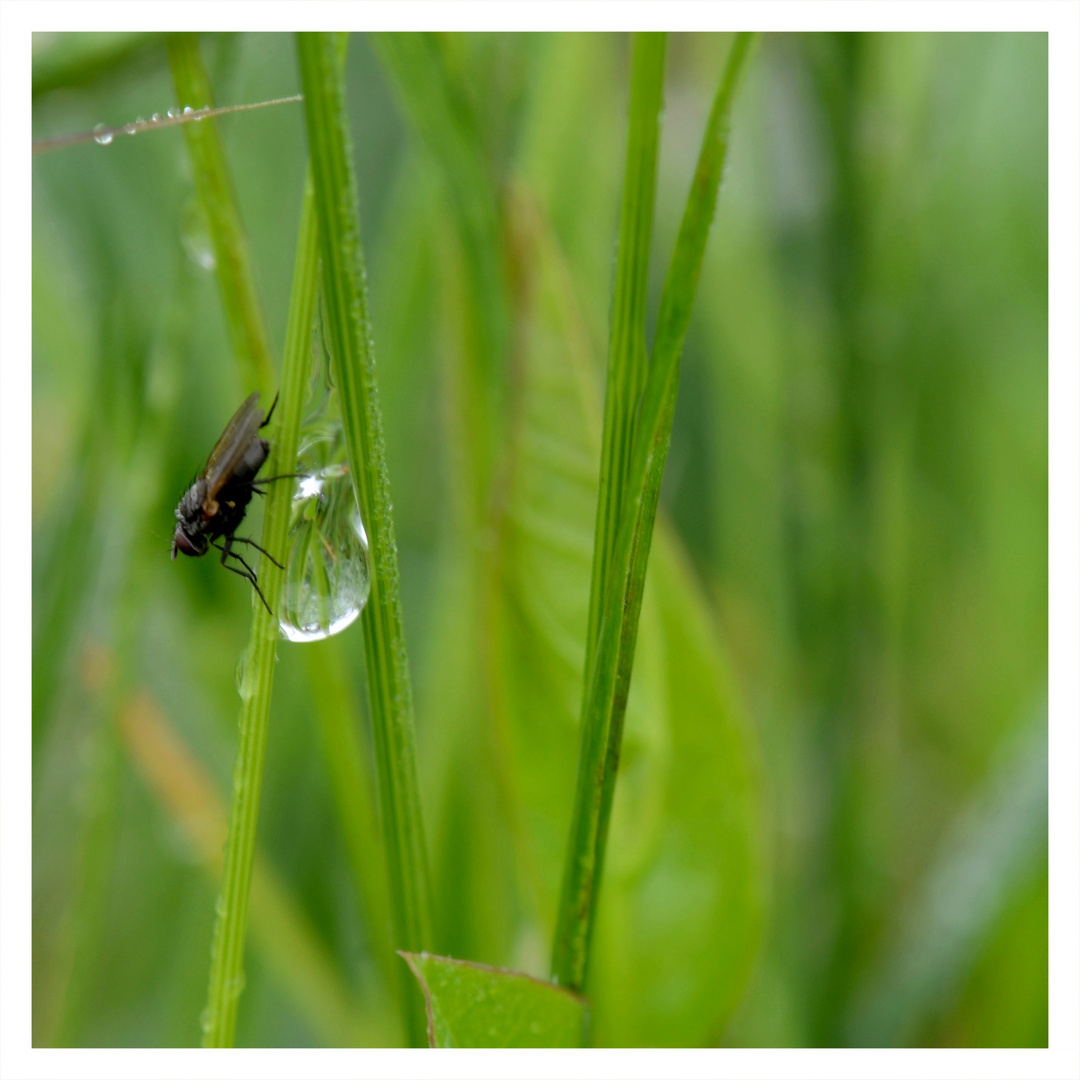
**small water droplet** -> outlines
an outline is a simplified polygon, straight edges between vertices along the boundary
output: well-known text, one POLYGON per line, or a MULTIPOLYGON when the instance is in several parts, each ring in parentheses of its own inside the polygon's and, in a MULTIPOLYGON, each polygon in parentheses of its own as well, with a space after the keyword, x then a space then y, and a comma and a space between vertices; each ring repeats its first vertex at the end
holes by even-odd
POLYGON ((126 124, 124 129, 127 134, 132 135, 136 134, 137 128, 135 122, 130 122, 126 124))
POLYGON ((236 665, 235 674, 237 690, 243 700, 250 696, 250 688, 245 686, 245 680, 247 669, 247 662, 249 650, 245 648, 239 655, 236 665))
POLYGON ((179 111, 175 108, 169 108, 167 111, 167 117, 174 119, 180 116, 179 111))
POLYGON ((190 116, 194 111, 190 105, 184 106, 182 111, 184 116, 190 116))
POLYGON ((136 125, 145 125, 147 120, 142 116, 137 116, 135 121, 136 125))
POLYGON ((162 118, 159 112, 152 113, 151 122, 156 124, 160 122, 162 118))
POLYGON ((181 217, 181 241, 186 252, 195 264, 206 271, 213 271, 216 267, 216 259, 209 228, 200 202, 193 197, 186 205, 181 217))
POLYGON ((325 396, 335 389, 333 374, 331 343, 327 332, 328 318, 326 307, 325 294, 320 287, 316 311, 315 324, 313 328, 313 361, 312 370, 313 388, 318 388, 320 395, 325 396))
POLYGON ((307 474, 293 495, 285 589, 279 620, 283 636, 297 642, 321 640, 344 630, 356 620, 368 599, 370 584, 367 554, 367 539, 357 506, 351 475, 344 460, 344 441, 340 422, 323 417, 316 428, 306 431, 296 470, 307 474))
POLYGON ((210 106, 204 105, 201 109, 197 111, 195 118, 196 121, 201 121, 210 112, 210 106))
POLYGON ((107 125, 103 123, 99 123, 94 128, 94 133, 95 142, 101 145, 109 145, 113 140, 113 135, 108 129, 107 125))
POLYGON ((216 1010, 207 1005, 200 1014, 200 1027, 203 1032, 207 1033, 213 1028, 216 1016, 216 1010))
POLYGON ((223 894, 219 893, 215 903, 215 913, 218 918, 225 918, 227 911, 227 905, 223 894))

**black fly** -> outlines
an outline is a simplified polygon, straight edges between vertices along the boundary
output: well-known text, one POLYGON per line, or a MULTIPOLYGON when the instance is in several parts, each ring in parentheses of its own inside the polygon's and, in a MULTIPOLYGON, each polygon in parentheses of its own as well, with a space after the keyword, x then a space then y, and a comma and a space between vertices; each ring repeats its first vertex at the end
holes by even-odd
POLYGON ((235 536, 254 493, 265 494, 263 484, 288 477, 271 477, 256 481, 256 477, 269 454, 271 444, 257 433, 269 423, 277 401, 277 396, 264 420, 258 406, 259 395, 256 391, 243 403, 229 422, 210 454, 204 469, 181 499, 175 513, 177 520, 172 547, 173 561, 178 550, 189 556, 198 557, 206 554, 211 545, 221 551, 221 564, 251 582, 267 610, 271 610, 257 582, 255 573, 247 562, 231 548, 234 543, 244 543, 257 549, 278 566, 285 569, 255 541, 235 536), (244 568, 230 565, 226 560, 231 557, 244 568))

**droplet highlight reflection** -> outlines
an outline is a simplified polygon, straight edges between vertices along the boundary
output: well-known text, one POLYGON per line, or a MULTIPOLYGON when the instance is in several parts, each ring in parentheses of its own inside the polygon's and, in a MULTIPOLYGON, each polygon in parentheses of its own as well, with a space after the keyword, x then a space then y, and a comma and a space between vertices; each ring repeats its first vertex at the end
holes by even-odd
POLYGON ((195 264, 205 271, 213 271, 216 267, 216 257, 210 232, 202 206, 197 199, 193 198, 186 204, 181 217, 181 241, 186 253, 195 264))

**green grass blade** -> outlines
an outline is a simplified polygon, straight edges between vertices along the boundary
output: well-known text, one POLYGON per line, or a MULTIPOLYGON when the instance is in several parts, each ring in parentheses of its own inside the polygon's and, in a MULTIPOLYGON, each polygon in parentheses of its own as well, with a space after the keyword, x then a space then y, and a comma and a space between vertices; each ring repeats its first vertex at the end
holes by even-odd
POLYGON ((736 35, 710 112, 695 173, 662 296, 647 382, 634 434, 633 462, 627 490, 638 493, 635 518, 624 516, 616 561, 620 575, 625 567, 625 584, 617 590, 612 581, 610 598, 621 614, 616 674, 609 725, 608 750, 600 812, 600 862, 614 794, 623 719, 629 689, 644 583, 664 466, 671 435, 679 378, 680 360, 726 156, 732 104, 754 37, 750 32, 736 35))
MULTIPOLYGON (((428 947, 430 939, 430 901, 416 759, 412 693, 403 627, 395 533, 368 308, 355 176, 345 108, 343 73, 335 60, 333 39, 325 34, 299 34, 297 40, 319 220, 320 245, 334 380, 340 396, 350 465, 361 512, 370 540, 371 591, 362 619, 370 705, 396 945, 416 952, 428 947)), ((420 995, 409 987, 410 1039, 423 1046, 424 1028, 420 995)))
MULTIPOLYGON (((755 734, 745 723, 707 593, 662 512, 656 524, 627 705, 616 800, 611 819, 587 978, 595 1046, 707 1045, 738 1000, 760 939, 762 894, 766 873, 755 734)), ((597 350, 580 316, 578 280, 543 219, 523 206, 515 227, 521 262, 529 271, 523 284, 526 346, 519 360, 521 414, 511 420, 516 436, 508 471, 505 561, 504 675, 508 743, 524 836, 538 878, 540 925, 549 936, 555 917, 574 785, 601 439, 601 400, 595 380, 597 350)))
MULTIPOLYGON (((731 106, 753 37, 742 33, 735 38, 710 114, 693 182, 662 297, 655 342, 640 407, 626 452, 632 455, 622 475, 624 493, 621 502, 609 496, 618 516, 610 570, 597 593, 595 569, 591 612, 601 597, 604 607, 597 617, 590 616, 590 644, 594 625, 598 623, 594 662, 586 661, 581 755, 571 841, 557 931, 554 971, 560 981, 578 988, 584 983, 591 929, 613 798, 647 564, 660 486, 673 420, 681 354, 726 153, 731 106)), ((594 565, 602 557, 599 520, 594 565)), ((606 512, 602 502, 597 519, 606 512)))
MULTIPOLYGON (((611 559, 624 499, 632 445, 633 420, 646 373, 645 308, 654 198, 665 47, 664 35, 643 34, 634 38, 629 115, 629 135, 609 340, 608 373, 585 668, 585 701, 589 700, 596 654, 595 645, 604 613, 602 605, 613 571, 611 559)), ((608 710, 585 710, 584 705, 576 794, 555 940, 553 975, 560 984, 579 990, 583 984, 599 873, 600 801, 608 742, 608 710)))
POLYGON ((631 483, 647 473, 650 489, 659 486, 671 425, 683 342, 686 335, 727 150, 732 105, 755 35, 751 33, 736 34, 708 119, 697 166, 661 298, 656 334, 635 437, 635 466, 631 483))
POLYGON ((635 414, 646 377, 647 363, 645 327, 648 274, 659 141, 659 113, 662 102, 665 39, 663 35, 642 34, 635 38, 631 78, 630 124, 609 335, 607 389, 604 406, 603 437, 586 652, 586 689, 589 683, 605 595, 630 466, 635 414))
MULTIPOLYGON (((216 119, 209 119, 183 125, 197 190, 209 226, 232 347, 244 373, 246 386, 258 388, 267 396, 274 385, 274 372, 265 325, 258 300, 247 240, 232 187, 216 119)), ((192 32, 169 36, 168 51, 179 106, 195 109, 214 105, 209 80, 199 52, 198 36, 192 32)))
MULTIPOLYGON (((223 884, 212 950, 209 996, 204 1022, 204 1045, 217 1047, 233 1045, 237 1007, 243 980, 243 954, 270 705, 279 632, 277 620, 253 594, 253 624, 241 682, 240 742, 234 773, 223 884)), ((313 321, 318 281, 317 229, 313 190, 309 177, 304 196, 287 326, 280 399, 270 437, 272 448, 266 475, 292 471, 294 466, 310 356, 310 332, 313 321)), ((292 492, 290 484, 271 485, 265 511, 262 546, 284 564, 292 492)), ((276 609, 280 601, 285 572, 263 557, 259 569, 259 579, 268 603, 276 609)))
POLYGON ((390 913, 384 858, 380 845, 371 770, 361 743, 361 709, 350 680, 341 641, 335 638, 306 645, 302 650, 312 700, 321 731, 323 752, 368 936, 387 988, 393 987, 399 972, 399 962, 390 943, 390 913))

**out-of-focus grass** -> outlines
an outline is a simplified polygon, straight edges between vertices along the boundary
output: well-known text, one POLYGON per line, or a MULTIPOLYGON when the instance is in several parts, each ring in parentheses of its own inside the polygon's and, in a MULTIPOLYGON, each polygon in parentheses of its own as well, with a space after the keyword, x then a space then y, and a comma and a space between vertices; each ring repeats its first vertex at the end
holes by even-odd
MULTIPOLYGON (((872 1001, 905 1000, 887 1030, 911 1044, 1046 1043, 1046 861, 978 840, 994 806, 1040 805, 1021 760, 1045 690, 1047 617, 1047 50, 1041 35, 764 37, 735 111, 729 163, 691 321, 635 665, 597 936, 596 1039, 791 1045, 864 1039, 872 1001), (973 866, 997 899, 959 924, 923 918, 937 882, 973 866), (708 982, 675 983, 666 958, 701 945, 708 924, 708 982), (949 959, 931 995, 896 957, 924 949, 949 959), (722 870, 723 892, 712 894, 698 867, 722 870)), ((417 713, 421 795, 429 823, 438 951, 544 973, 573 784, 599 444, 600 393, 626 111, 626 41, 611 36, 438 37, 439 80, 469 136, 448 160, 418 111, 408 67, 356 37, 346 72, 417 713), (490 191, 491 219, 471 240, 452 164, 490 191), (502 331, 482 337, 484 304, 501 305, 502 331)), ((44 155, 34 161, 34 1039, 95 1046, 197 1043, 216 890, 116 732, 119 706, 142 687, 220 791, 227 790, 236 742, 235 660, 246 642, 250 599, 243 582, 207 561, 168 562, 173 507, 243 394, 214 280, 193 256, 205 247, 177 129, 44 155)), ((258 843, 352 1001, 385 990, 373 933, 356 895, 354 839, 340 820, 301 648, 281 642, 258 843)), ((220 119, 273 354, 280 356, 306 153, 299 105, 220 119)), ((78 50, 63 36, 36 44, 35 137, 135 119, 174 104, 163 43, 78 50)), ((671 251, 727 37, 677 35, 670 44, 653 248, 671 251)), ((299 89, 291 38, 232 34, 201 40, 218 104, 273 98, 299 89)), ((253 949, 236 1037, 239 1045, 300 1045, 328 1040, 253 949)), ((656 310, 665 265, 652 261, 649 313, 656 310)), ((358 656, 358 624, 336 643, 358 656)), ((363 671, 343 671, 362 701, 363 671)))

